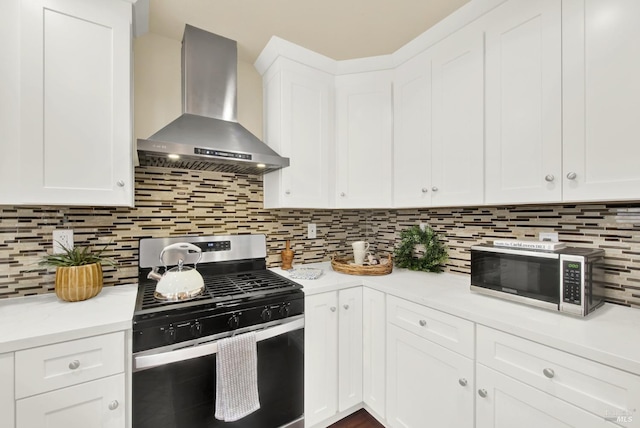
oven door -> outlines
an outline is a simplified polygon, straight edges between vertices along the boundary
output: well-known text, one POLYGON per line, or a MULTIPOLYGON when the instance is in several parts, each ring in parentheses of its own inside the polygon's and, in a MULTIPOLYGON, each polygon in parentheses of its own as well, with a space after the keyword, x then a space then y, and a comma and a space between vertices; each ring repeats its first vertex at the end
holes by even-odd
POLYGON ((555 253, 538 252, 514 249, 493 247, 471 247, 471 290, 548 309, 558 310, 560 292, 559 279, 559 255, 555 253))
POLYGON ((301 315, 256 331, 258 364, 258 386, 260 409, 236 422, 224 422, 215 419, 216 354, 218 346, 214 340, 186 348, 158 352, 148 351, 133 356, 132 408, 133 428, 210 428, 217 427, 256 428, 303 427, 304 353, 304 319, 301 315))

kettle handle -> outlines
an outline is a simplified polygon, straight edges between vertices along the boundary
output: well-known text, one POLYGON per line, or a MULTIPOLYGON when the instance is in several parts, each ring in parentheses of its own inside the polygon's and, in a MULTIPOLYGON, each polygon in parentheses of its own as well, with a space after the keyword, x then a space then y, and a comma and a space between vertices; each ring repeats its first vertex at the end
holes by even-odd
POLYGON ((200 261, 202 256, 202 252, 200 248, 194 244, 182 242, 181 243, 177 243, 164 247, 160 254, 160 259, 162 263, 166 265, 166 263, 164 260, 164 256, 166 252, 178 251, 187 254, 190 252, 194 252, 198 253, 198 259, 193 263, 196 264, 200 261))

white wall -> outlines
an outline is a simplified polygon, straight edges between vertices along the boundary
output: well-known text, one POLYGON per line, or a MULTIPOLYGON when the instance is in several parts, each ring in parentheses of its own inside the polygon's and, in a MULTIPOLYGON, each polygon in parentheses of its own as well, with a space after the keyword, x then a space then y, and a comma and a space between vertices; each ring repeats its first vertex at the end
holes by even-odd
MULTIPOLYGON (((134 39, 134 138, 147 138, 181 114, 181 71, 180 60, 181 42, 151 32, 134 39)), ((262 138, 262 82, 261 77, 250 63, 238 62, 238 121, 259 138, 262 138)))

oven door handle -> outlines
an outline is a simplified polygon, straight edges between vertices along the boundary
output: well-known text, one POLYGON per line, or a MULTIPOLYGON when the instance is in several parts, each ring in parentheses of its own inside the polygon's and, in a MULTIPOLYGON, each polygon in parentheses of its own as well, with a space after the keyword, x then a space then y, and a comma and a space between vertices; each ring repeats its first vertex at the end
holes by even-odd
MULTIPOLYGON (((186 360, 214 354, 218 352, 218 343, 215 341, 199 345, 156 354, 138 355, 133 355, 133 371, 138 371, 186 360)), ((286 322, 274 326, 259 330, 252 330, 256 332, 256 341, 258 342, 300 329, 304 327, 304 316, 293 321, 286 322)))

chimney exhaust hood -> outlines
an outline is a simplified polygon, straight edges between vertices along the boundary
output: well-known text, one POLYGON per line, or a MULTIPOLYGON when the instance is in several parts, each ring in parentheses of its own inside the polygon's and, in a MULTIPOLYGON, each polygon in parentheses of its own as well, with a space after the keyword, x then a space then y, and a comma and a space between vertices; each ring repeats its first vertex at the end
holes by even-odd
POLYGON ((136 140, 140 165, 261 175, 288 166, 290 159, 282 157, 237 122, 237 42, 192 26, 186 24, 182 45, 182 115, 148 138, 136 140))

